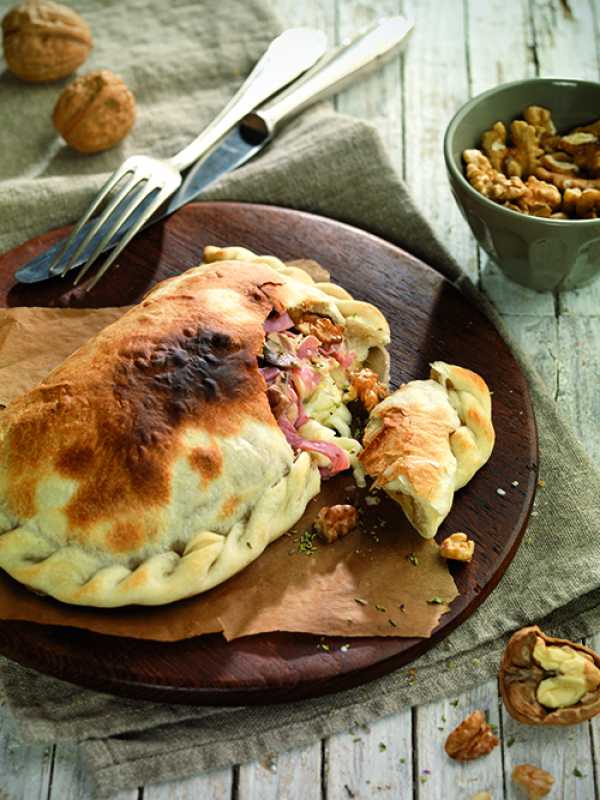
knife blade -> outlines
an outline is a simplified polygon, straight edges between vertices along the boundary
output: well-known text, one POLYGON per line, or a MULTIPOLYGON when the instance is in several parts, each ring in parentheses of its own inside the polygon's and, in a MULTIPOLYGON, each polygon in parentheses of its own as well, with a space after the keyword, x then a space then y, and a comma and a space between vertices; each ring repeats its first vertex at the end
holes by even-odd
MULTIPOLYGON (((315 66, 273 99, 246 117, 224 137, 212 152, 191 167, 179 189, 167 205, 148 221, 146 227, 169 215, 201 194, 204 189, 220 177, 236 169, 258 154, 288 120, 309 106, 334 94, 358 78, 373 71, 396 54, 409 36, 414 23, 403 15, 380 20, 351 41, 345 41, 336 49, 325 55, 315 66)), ((63 239, 30 261, 14 274, 20 283, 33 283, 52 277, 47 269, 64 243, 63 239)), ((143 204, 126 225, 118 231, 105 249, 113 248, 143 211, 143 204)), ((92 240, 80 258, 72 265, 71 270, 84 262, 97 243, 92 240)), ((77 238, 75 247, 87 233, 84 225, 77 238)))

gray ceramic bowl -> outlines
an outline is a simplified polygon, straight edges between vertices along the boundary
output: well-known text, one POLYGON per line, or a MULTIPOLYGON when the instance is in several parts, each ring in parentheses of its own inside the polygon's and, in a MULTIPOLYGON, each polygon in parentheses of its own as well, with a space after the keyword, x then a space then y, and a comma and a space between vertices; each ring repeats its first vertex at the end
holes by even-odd
POLYGON ((479 147, 481 134, 500 119, 508 127, 514 118, 523 118, 522 112, 529 105, 539 105, 550 108, 559 133, 600 118, 600 83, 566 79, 541 79, 519 81, 498 86, 472 99, 458 111, 448 126, 444 142, 444 155, 453 194, 476 239, 509 278, 523 285, 540 291, 575 288, 588 282, 600 272, 600 219, 584 220, 554 220, 529 216, 505 208, 482 196, 468 182, 464 173, 462 153, 467 148, 479 147))

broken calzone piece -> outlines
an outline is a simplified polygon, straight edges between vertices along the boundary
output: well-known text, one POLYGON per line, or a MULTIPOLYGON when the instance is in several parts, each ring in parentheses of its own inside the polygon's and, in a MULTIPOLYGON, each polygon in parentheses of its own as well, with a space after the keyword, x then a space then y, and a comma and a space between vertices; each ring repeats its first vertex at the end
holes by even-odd
POLYGON ((491 398, 487 385, 480 376, 468 369, 438 361, 431 364, 431 379, 410 381, 383 400, 371 411, 363 439, 364 448, 360 460, 366 472, 375 479, 375 486, 383 489, 400 504, 411 523, 424 538, 433 538, 451 508, 455 491, 465 485, 489 458, 494 444, 494 431, 491 420, 491 398))
POLYGON ((0 567, 23 584, 65 602, 89 606, 159 605, 207 591, 247 566, 301 517, 309 500, 319 492, 321 481, 350 468, 363 475, 357 456, 362 446, 352 435, 347 391, 354 372, 371 368, 387 384, 389 328, 381 312, 328 282, 315 281, 303 270, 241 248, 206 248, 203 264, 156 286, 140 303, 74 353, 36 387, 10 404, 0 415, 0 567))
POLYGON ((518 630, 510 639, 503 656, 499 676, 500 688, 504 703, 511 716, 522 723, 536 725, 571 725, 590 719, 600 713, 600 656, 592 650, 582 645, 567 640, 546 636, 537 625, 518 630))

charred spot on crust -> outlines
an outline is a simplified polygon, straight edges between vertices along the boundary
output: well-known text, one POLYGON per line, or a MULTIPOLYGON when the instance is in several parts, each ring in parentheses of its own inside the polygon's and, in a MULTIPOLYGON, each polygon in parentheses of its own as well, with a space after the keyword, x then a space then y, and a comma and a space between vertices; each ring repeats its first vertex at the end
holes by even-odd
MULTIPOLYGON (((217 331, 203 330, 193 331, 187 326, 181 333, 167 340, 163 340, 144 352, 135 351, 125 355, 125 362, 115 377, 115 392, 118 398, 130 396, 133 390, 158 397, 170 424, 178 424, 182 417, 193 413, 200 402, 209 403, 226 401, 235 397, 243 388, 256 361, 254 357, 226 333, 217 331), (141 382, 144 386, 137 388, 141 382)), ((148 429, 144 426, 139 438, 148 437, 148 429)))

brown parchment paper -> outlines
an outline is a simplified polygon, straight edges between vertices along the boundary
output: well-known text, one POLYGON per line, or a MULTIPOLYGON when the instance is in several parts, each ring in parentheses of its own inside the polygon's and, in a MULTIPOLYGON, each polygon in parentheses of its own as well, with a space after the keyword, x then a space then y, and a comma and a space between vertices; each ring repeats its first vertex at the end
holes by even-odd
MULTIPOLYGON (((327 482, 294 529, 272 544, 253 564, 215 589, 193 598, 161 607, 99 609, 71 606, 34 594, 0 571, 0 618, 83 628, 101 633, 170 642, 220 630, 227 639, 273 631, 303 632, 323 635, 428 637, 458 592, 435 542, 424 540, 413 531, 399 508, 383 496, 377 505, 367 505, 364 493, 357 489, 349 473, 327 482), (315 540, 312 554, 301 553, 300 536, 309 528, 321 505, 350 501, 360 509, 360 529, 332 545, 315 540)), ((36 384, 76 348, 128 309, 122 308, 80 309, 16 308, 0 310, 0 403, 5 404, 36 384)))

